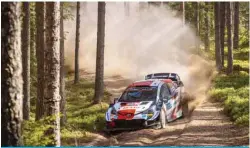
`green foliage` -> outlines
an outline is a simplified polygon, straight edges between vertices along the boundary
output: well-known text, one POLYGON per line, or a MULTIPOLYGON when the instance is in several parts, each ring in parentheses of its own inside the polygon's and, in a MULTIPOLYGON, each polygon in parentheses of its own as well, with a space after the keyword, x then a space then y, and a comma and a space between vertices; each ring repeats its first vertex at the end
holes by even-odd
POLYGON ((210 98, 214 101, 221 102, 223 103, 225 113, 230 116, 233 121, 238 124, 243 125, 248 125, 248 121, 250 121, 246 117, 249 113, 249 88, 248 84, 249 80, 249 76, 246 76, 244 72, 241 73, 232 75, 233 76, 227 76, 223 75, 216 78, 214 87, 209 91, 210 98))
MULTIPOLYGON (((66 79, 66 97, 67 101, 66 108, 67 118, 67 122, 65 126, 61 128, 61 133, 62 145, 70 145, 74 146, 76 143, 81 142, 90 141, 92 137, 89 133, 93 132, 97 132, 103 130, 105 123, 105 113, 108 106, 110 94, 106 90, 104 93, 104 97, 102 100, 103 102, 99 104, 93 104, 94 88, 94 83, 80 78, 80 82, 77 84, 73 84, 73 76, 68 76, 66 79)), ((50 142, 49 138, 48 136, 44 136, 44 132, 49 128, 50 128, 49 123, 53 118, 48 118, 42 119, 38 121, 34 121, 35 104, 31 104, 31 121, 25 121, 23 125, 23 133, 24 145, 29 146, 44 146, 50 142)), ((36 93, 32 93, 33 96, 36 93)))
POLYGON ((64 7, 63 12, 63 19, 66 20, 73 20, 74 19, 74 15, 72 13, 73 11, 72 10, 76 8, 76 3, 72 2, 74 3, 70 2, 63 2, 63 9, 64 7))
POLYGON ((237 89, 248 85, 249 81, 249 77, 247 73, 244 72, 238 73, 235 72, 234 74, 230 75, 223 75, 223 74, 220 76, 215 78, 214 82, 215 82, 214 86, 215 88, 219 88, 234 87, 232 88, 237 89))
POLYGON ((239 44, 241 48, 248 47, 249 45, 249 32, 247 28, 245 27, 240 26, 239 33, 239 44))
POLYGON ((51 124, 47 124, 53 120, 55 119, 52 117, 47 117, 35 122, 34 118, 31 118, 31 120, 23 122, 23 133, 22 133, 24 145, 27 146, 45 146, 51 143, 51 137, 50 137, 44 134, 48 129, 54 127, 49 125, 51 124))
POLYGON ((213 101, 222 102, 222 103, 224 107, 224 111, 236 124, 248 126, 249 122, 249 87, 248 58, 245 57, 245 54, 249 55, 249 50, 245 48, 246 49, 242 49, 235 51, 234 50, 234 55, 237 55, 237 60, 234 60, 234 64, 238 64, 242 67, 247 69, 246 71, 241 69, 240 68, 238 72, 234 67, 234 73, 230 75, 222 74, 218 75, 213 81, 213 85, 214 84, 212 88, 209 92, 210 97, 213 101))
POLYGON ((229 96, 235 93, 235 92, 234 88, 218 88, 216 89, 214 88, 210 90, 209 93, 210 97, 213 101, 220 102, 224 102, 228 97, 229 96))
MULTIPOLYGON (((94 83, 83 80, 80 80, 79 84, 71 84, 74 82, 69 82, 66 84, 67 92, 66 90, 67 104, 67 112, 68 122, 69 124, 78 128, 82 128, 86 130, 91 132, 99 130, 103 130, 102 129, 104 125, 104 119, 105 112, 108 107, 107 103, 96 104, 94 105, 92 104, 94 95, 94 83)), ((106 92, 105 91, 105 95, 102 101, 107 102, 108 102, 110 94, 106 92)))
POLYGON ((231 118, 234 121, 238 124, 248 125, 249 121, 248 117, 246 120, 246 118, 249 114, 249 99, 247 98, 243 98, 239 96, 229 96, 227 100, 225 102, 225 106, 224 110, 231 118))
POLYGON ((104 93, 104 97, 102 100, 103 102, 99 104, 93 104, 94 90, 94 83, 83 79, 80 79, 79 83, 77 84, 73 84, 73 77, 68 77, 69 81, 66 82, 66 94, 67 102, 66 106, 67 116, 67 122, 66 126, 62 128, 62 141, 64 145, 75 145, 74 141, 78 142, 82 142, 86 141, 91 140, 91 135, 87 133, 102 131, 105 125, 105 113, 108 107, 109 99, 110 95, 106 90, 104 93))
POLYGON ((245 114, 236 119, 236 121, 235 121, 237 125, 241 125, 248 126, 249 124, 249 114, 245 114))

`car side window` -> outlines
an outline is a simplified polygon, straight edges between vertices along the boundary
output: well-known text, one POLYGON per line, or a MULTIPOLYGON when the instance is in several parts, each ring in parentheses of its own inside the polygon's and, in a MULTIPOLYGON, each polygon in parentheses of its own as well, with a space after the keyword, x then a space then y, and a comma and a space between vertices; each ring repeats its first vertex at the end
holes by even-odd
POLYGON ((163 100, 164 96, 164 88, 162 84, 160 91, 160 99, 163 100))
POLYGON ((168 87, 167 87, 165 83, 164 85, 162 85, 160 93, 160 97, 161 99, 166 98, 169 96, 170 96, 170 91, 168 87))
POLYGON ((171 94, 170 90, 167 85, 168 84, 164 84, 165 91, 165 95, 168 96, 172 95, 171 94))
POLYGON ((178 75, 176 77, 178 82, 179 80, 180 82, 180 79, 178 75))

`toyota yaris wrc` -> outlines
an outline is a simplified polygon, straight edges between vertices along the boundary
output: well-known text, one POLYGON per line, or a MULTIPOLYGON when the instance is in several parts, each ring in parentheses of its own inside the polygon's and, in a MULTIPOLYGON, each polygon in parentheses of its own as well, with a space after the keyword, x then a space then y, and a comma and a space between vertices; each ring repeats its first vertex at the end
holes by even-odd
POLYGON ((115 99, 114 103, 110 105, 106 113, 106 130, 110 131, 119 130, 134 129, 153 126, 161 128, 165 128, 167 123, 175 120, 183 116, 183 108, 180 102, 182 98, 181 95, 180 87, 177 87, 173 81, 169 79, 160 80, 156 79, 152 80, 147 80, 135 82, 128 86, 119 98, 115 99))

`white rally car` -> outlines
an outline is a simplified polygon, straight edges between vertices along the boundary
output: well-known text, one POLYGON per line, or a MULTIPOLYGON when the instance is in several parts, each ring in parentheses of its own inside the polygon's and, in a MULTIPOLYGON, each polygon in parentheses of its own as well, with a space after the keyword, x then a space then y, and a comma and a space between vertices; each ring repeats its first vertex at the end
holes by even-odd
POLYGON ((135 82, 128 86, 119 98, 115 99, 114 103, 110 105, 106 113, 106 130, 110 131, 119 130, 134 129, 147 127, 154 126, 162 128, 166 128, 166 123, 173 121, 183 116, 183 107, 181 103, 181 89, 170 79, 151 79, 135 82))

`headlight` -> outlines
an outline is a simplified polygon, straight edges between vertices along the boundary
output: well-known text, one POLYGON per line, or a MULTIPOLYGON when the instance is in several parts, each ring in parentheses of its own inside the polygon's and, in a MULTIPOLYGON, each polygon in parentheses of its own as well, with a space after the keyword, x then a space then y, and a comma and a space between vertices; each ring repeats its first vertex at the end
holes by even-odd
POLYGON ((147 115, 147 119, 148 119, 152 118, 154 114, 154 110, 155 106, 154 106, 149 109, 143 112, 142 114, 146 114, 147 115))
POLYGON ((117 113, 118 112, 114 109, 116 108, 112 108, 111 113, 112 114, 116 115, 117 113))
POLYGON ((152 116, 153 118, 154 113, 155 112, 151 109, 149 109, 147 114, 147 118, 150 119, 152 116))

